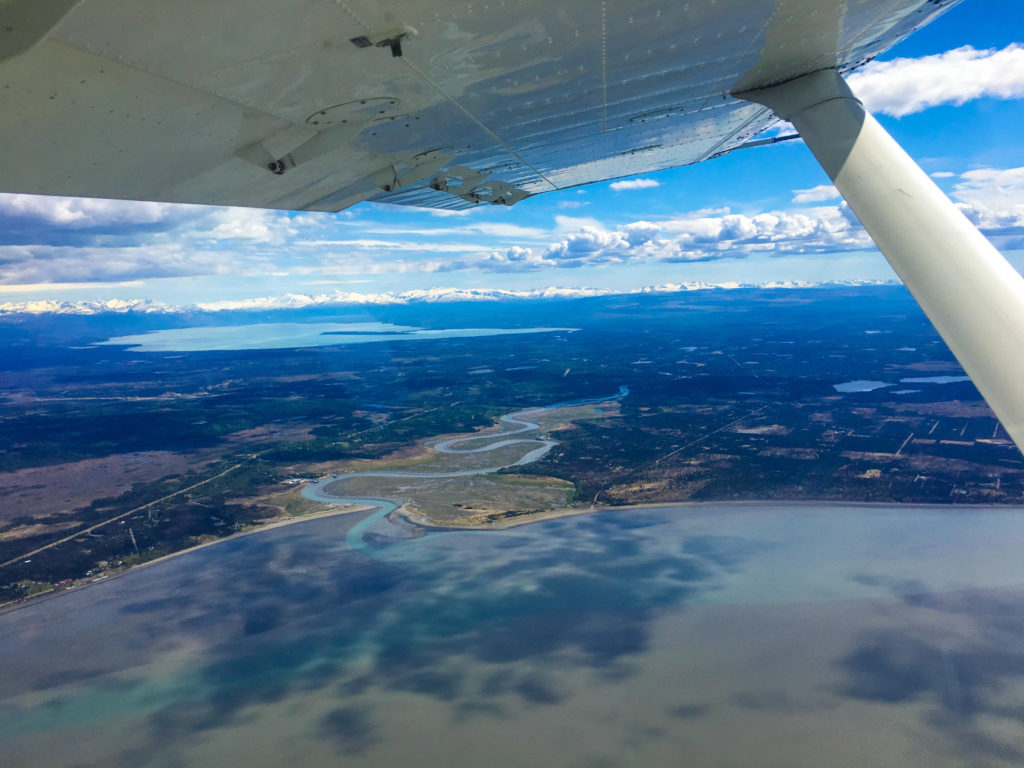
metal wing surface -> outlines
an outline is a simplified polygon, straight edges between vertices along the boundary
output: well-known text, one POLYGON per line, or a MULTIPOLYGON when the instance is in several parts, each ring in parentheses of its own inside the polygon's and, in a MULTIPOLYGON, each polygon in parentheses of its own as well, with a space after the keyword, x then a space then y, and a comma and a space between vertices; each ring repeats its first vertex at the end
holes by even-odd
POLYGON ((528 195, 706 160, 741 146, 776 120, 768 108, 731 97, 731 91, 775 83, 830 66, 846 72, 885 50, 957 0, 493 0, 489 2, 438 0, 290 0, 0 0, 0 188, 4 191, 335 212, 362 200, 456 209, 482 202, 512 204, 528 195))

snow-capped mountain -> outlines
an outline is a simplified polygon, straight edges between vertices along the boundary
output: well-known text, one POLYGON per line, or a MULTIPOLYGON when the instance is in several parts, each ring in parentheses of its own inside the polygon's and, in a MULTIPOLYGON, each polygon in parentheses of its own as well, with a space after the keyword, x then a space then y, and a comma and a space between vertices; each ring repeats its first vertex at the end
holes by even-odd
POLYGON ((364 293, 337 291, 315 295, 294 294, 212 302, 201 302, 194 305, 172 305, 144 299, 93 301, 66 301, 48 300, 0 303, 0 316, 25 314, 34 315, 50 314, 91 315, 108 313, 125 314, 172 314, 197 311, 206 312, 288 309, 301 309, 310 307, 501 301, 533 299, 566 299, 623 294, 662 294, 708 290, 765 289, 798 289, 828 287, 849 287, 887 284, 887 281, 863 281, 845 280, 824 282, 782 281, 763 283, 723 282, 666 283, 627 291, 614 291, 610 289, 552 286, 540 289, 519 291, 481 288, 433 288, 400 292, 364 293))

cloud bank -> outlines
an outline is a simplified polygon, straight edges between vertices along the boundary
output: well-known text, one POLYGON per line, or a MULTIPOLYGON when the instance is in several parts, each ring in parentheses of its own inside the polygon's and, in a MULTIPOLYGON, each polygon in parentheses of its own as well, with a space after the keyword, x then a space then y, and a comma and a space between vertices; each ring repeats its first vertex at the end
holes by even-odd
MULTIPOLYGON (((354 222, 243 209, 204 209, 199 213, 144 208, 136 220, 165 216, 174 223, 166 230, 136 232, 113 239, 101 233, 79 244, 0 244, 0 284, 25 284, 118 282, 170 277, 435 273, 466 271, 485 273, 522 273, 632 263, 687 263, 765 256, 842 253, 874 250, 873 244, 831 185, 794 190, 792 199, 800 208, 749 214, 720 209, 655 220, 640 220, 609 226, 594 218, 557 215, 551 228, 468 222, 464 226, 406 227, 356 222, 362 237, 348 237, 354 222)), ((1002 249, 1024 248, 1024 168, 970 170, 950 178, 952 196, 964 213, 1002 249)), ((83 226, 73 207, 60 204, 55 211, 44 209, 48 227, 81 232, 83 226)), ((99 227, 126 217, 118 204, 101 210, 92 226, 99 227)))
POLYGON ((1024 97, 1024 45, 1013 43, 1002 49, 978 50, 968 45, 940 54, 913 59, 903 58, 882 62, 871 62, 849 77, 850 86, 870 111, 900 117, 922 111, 927 108, 945 104, 960 105, 977 98, 1018 99, 1024 97))

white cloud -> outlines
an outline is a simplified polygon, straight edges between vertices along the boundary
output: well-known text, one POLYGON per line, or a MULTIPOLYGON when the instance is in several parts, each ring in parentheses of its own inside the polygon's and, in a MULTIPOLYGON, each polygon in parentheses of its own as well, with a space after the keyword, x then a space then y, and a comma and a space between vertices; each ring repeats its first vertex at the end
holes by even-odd
POLYGON ((483 209, 479 207, 471 207, 473 208, 455 209, 447 209, 433 208, 429 209, 429 215, 439 218, 468 216, 473 214, 475 212, 483 209))
POLYGON ((661 183, 656 180, 643 178, 637 179, 611 182, 610 187, 615 192, 659 187, 661 183))
POLYGON ((752 216, 730 213, 705 215, 699 214, 659 222, 637 221, 611 229, 588 223, 549 247, 535 259, 534 265, 556 265, 563 268, 641 261, 690 262, 746 257, 753 254, 781 255, 836 252, 872 249, 872 243, 843 205, 808 209, 797 213, 776 211, 752 216))
POLYGON ((122 282, 149 278, 265 274, 273 270, 273 265, 264 255, 197 249, 174 244, 126 247, 16 246, 0 246, 0 284, 95 282, 122 282))
POLYGON ((297 230, 291 226, 290 220, 285 214, 275 211, 245 208, 221 208, 215 210, 211 216, 213 227, 205 231, 199 230, 194 234, 219 240, 227 239, 249 240, 272 244, 282 243, 290 236, 297 234, 297 230))
POLYGON ((1024 45, 1013 43, 1000 50, 993 49, 979 50, 966 46, 940 54, 913 59, 902 58, 884 62, 871 62, 849 77, 850 86, 869 110, 899 117, 919 112, 927 108, 943 104, 960 105, 971 100, 984 97, 1007 99, 1024 98, 1024 45))
MULTIPOLYGON (((428 274, 464 271, 487 273, 535 272, 630 263, 683 263, 766 256, 783 256, 873 251, 873 245, 844 202, 832 201, 836 191, 827 185, 795 190, 793 200, 803 206, 751 215, 713 207, 669 219, 632 221, 613 227, 593 217, 557 215, 550 229, 522 226, 503 221, 437 221, 438 227, 404 227, 363 222, 358 225, 366 236, 353 238, 351 227, 326 215, 299 220, 274 211, 198 207, 202 215, 137 229, 128 240, 105 235, 80 242, 74 239, 40 245, 16 241, 0 246, 0 283, 9 293, 29 285, 112 283, 163 278, 237 275, 328 278, 333 275, 428 274)), ((959 206, 1000 248, 1024 248, 1024 168, 970 170, 953 178, 952 195, 959 206)), ((18 200, 6 195, 7 212, 15 209, 73 222, 88 209, 74 201, 50 207, 31 198, 18 200)), ((135 211, 116 202, 96 215, 111 221, 130 214, 139 221, 166 214, 161 209, 135 211)), ((73 225, 51 227, 66 234, 73 225)), ((76 239, 87 230, 74 229, 76 239)))
POLYGON ((0 217, 15 219, 24 230, 26 221, 35 223, 34 231, 40 242, 85 245, 102 241, 109 246, 111 237, 117 238, 119 245, 127 247, 149 243, 173 232, 174 238, 183 243, 190 240, 243 241, 279 245, 302 229, 318 227, 323 217, 312 213, 294 217, 285 212, 257 209, 119 200, 12 194, 0 194, 0 217))
POLYGON ((953 178, 957 175, 955 173, 948 171, 937 171, 930 174, 932 178, 940 179, 947 178, 953 178))
POLYGON ((836 199, 840 196, 838 191, 833 184, 815 186, 814 188, 794 190, 793 203, 823 202, 836 199))
POLYGON ((960 201, 992 209, 1010 209, 1024 206, 1024 167, 1005 169, 977 169, 962 173, 953 190, 953 196, 960 201))
POLYGON ((475 266, 480 269, 496 272, 520 272, 533 271, 556 266, 552 260, 546 259, 541 255, 536 253, 531 248, 513 247, 503 252, 493 252, 475 266))
POLYGON ((976 169, 961 174, 952 191, 952 196, 966 216, 999 248, 1005 250, 1015 250, 1024 249, 1024 167, 1005 169, 976 169))
POLYGON ((94 227, 115 224, 150 224, 205 215, 211 208, 204 206, 148 202, 0 193, 0 215, 38 219, 52 225, 71 227, 94 227))
POLYGON ((80 290, 84 289, 139 287, 145 284, 140 279, 131 281, 107 282, 80 282, 60 283, 56 282, 38 283, 26 283, 7 285, 0 284, 0 294, 11 293, 22 293, 46 291, 80 290))
POLYGON ((408 227, 392 225, 379 225, 369 222, 365 222, 360 225, 360 231, 381 234, 397 235, 414 235, 435 237, 448 236, 483 235, 489 237, 499 238, 532 239, 545 236, 548 232, 543 229, 502 222, 487 222, 469 223, 460 226, 446 227, 408 227))
POLYGON ((484 245, 465 243, 450 243, 426 241, 421 242, 404 240, 386 240, 366 238, 358 239, 318 240, 297 241, 294 245, 306 248, 346 248, 358 251, 392 251, 454 253, 471 253, 486 250, 484 245))
POLYGON ((597 218, 591 217, 555 215, 555 234, 571 233, 585 227, 592 227, 599 228, 603 225, 597 218))

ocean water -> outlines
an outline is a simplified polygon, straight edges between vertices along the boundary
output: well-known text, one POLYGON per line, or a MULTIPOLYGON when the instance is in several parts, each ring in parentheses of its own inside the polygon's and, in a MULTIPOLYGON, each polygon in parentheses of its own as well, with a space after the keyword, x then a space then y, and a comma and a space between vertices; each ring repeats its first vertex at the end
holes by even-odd
POLYGON ((352 532, 367 513, 316 519, 224 542, 96 585, 0 615, 0 750, 3 766, 147 765, 344 766, 603 766, 754 765, 1011 766, 1024 758, 1024 557, 1024 509, 748 504, 621 510, 548 521, 505 531, 437 532, 379 519, 352 532))

